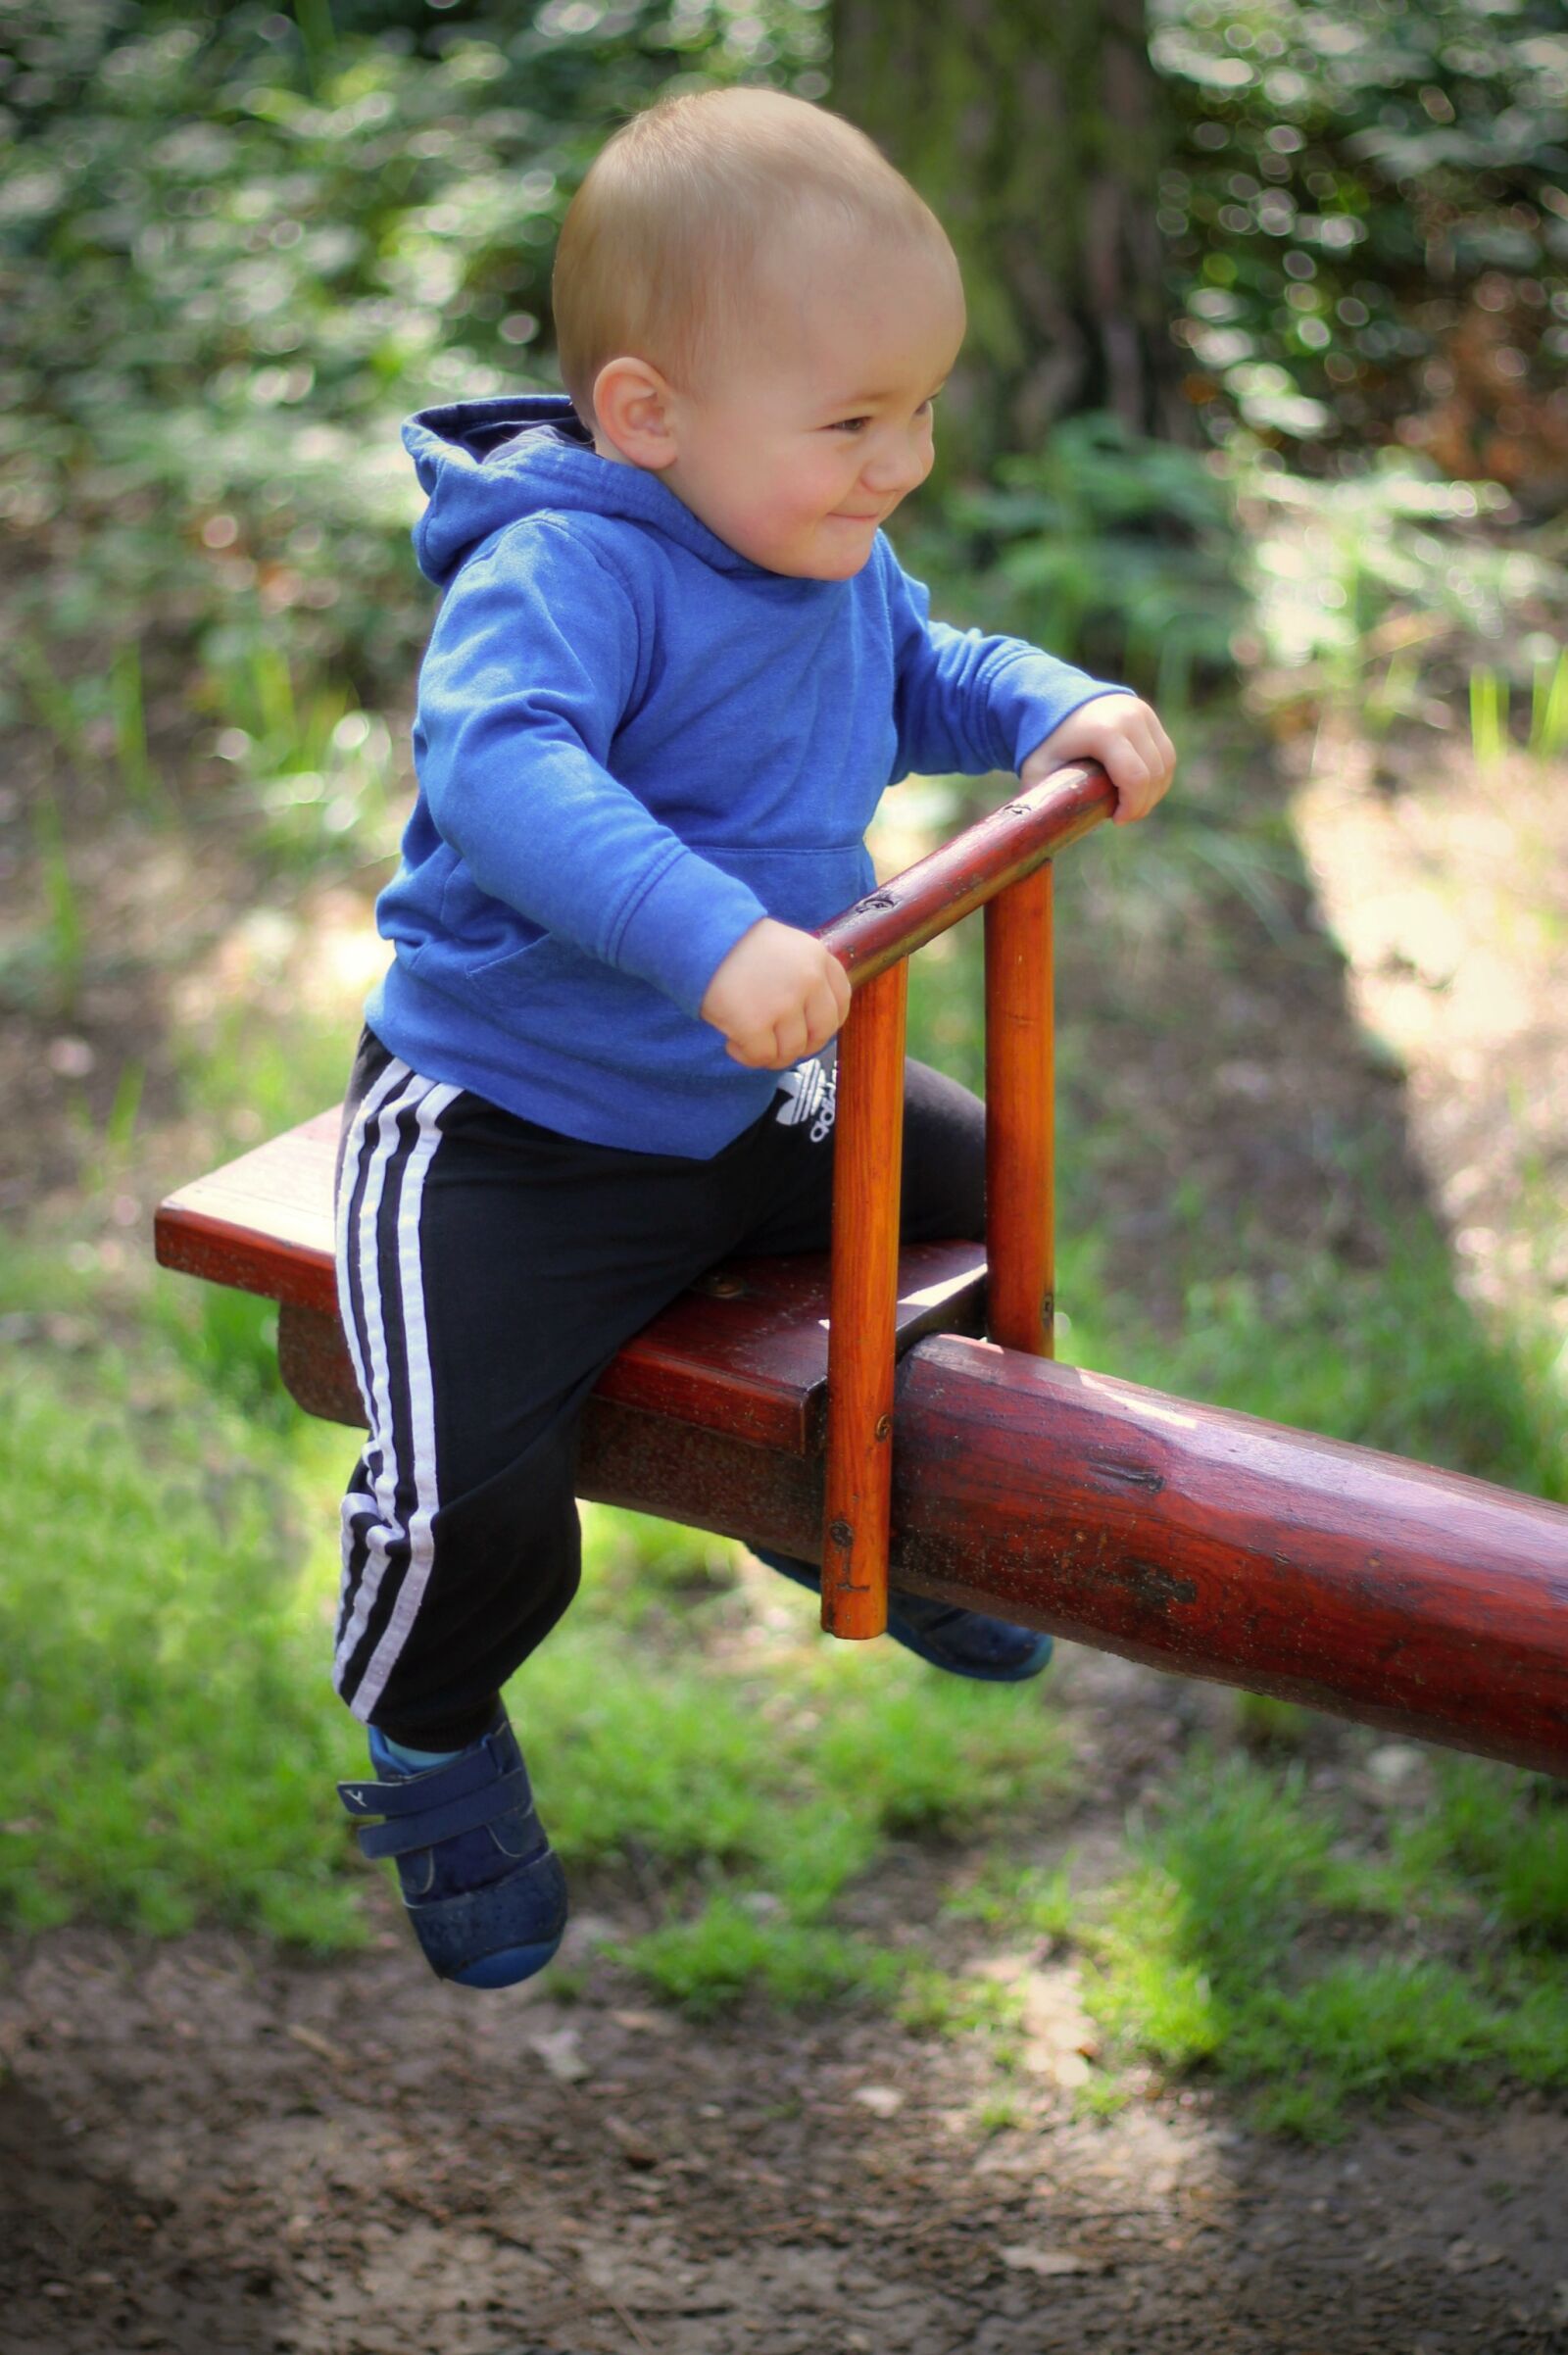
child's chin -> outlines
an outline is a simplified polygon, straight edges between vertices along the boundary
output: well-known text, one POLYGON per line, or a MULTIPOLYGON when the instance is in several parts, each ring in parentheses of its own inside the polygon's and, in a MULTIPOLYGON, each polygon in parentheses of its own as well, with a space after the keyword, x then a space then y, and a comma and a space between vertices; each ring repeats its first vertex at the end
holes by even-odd
POLYGON ((792 556, 762 555, 755 560, 786 577, 830 581, 849 579, 862 570, 870 560, 875 536, 874 530, 863 533, 818 533, 809 547, 792 556))
POLYGON ((825 581, 851 579, 863 569, 870 560, 871 546, 869 540, 864 545, 827 553, 812 562, 808 576, 825 581))

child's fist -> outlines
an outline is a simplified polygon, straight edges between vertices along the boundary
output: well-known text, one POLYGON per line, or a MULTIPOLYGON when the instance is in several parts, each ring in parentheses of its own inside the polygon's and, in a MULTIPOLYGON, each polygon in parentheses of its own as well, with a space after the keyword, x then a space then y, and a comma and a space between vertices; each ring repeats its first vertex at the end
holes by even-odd
POLYGON ((1138 698, 1123 694, 1098 696, 1077 709, 1030 754, 1020 767, 1020 782, 1030 786, 1052 770, 1076 760, 1095 759, 1104 767, 1116 792, 1115 823, 1128 823, 1147 815, 1168 789, 1174 773, 1175 750, 1155 711, 1138 698))
POLYGON ((699 1009, 702 1017, 725 1034, 728 1055, 748 1068, 782 1070, 820 1050, 842 1025, 852 1001, 849 978, 841 962, 809 934, 765 917, 744 934, 714 972, 699 1009))

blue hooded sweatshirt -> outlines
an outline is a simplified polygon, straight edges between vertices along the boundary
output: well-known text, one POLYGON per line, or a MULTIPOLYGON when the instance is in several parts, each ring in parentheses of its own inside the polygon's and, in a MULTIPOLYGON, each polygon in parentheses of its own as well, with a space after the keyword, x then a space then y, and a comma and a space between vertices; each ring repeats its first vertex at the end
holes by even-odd
POLYGON ((579 1141, 709 1159, 767 1108, 776 1078, 741 1067, 697 1009, 721 959, 762 915, 814 930, 873 888, 863 835, 884 789, 908 774, 1012 770, 1071 711, 1107 687, 1020 641, 930 622, 926 588, 904 573, 883 534, 854 578, 829 582, 776 574, 729 549, 653 472, 600 459, 564 396, 476 400, 423 413, 403 429, 429 504, 414 535, 420 567, 445 593, 420 674, 414 743, 419 789, 397 874, 378 900, 377 923, 396 955, 366 1014, 386 1047, 416 1069, 579 1141))

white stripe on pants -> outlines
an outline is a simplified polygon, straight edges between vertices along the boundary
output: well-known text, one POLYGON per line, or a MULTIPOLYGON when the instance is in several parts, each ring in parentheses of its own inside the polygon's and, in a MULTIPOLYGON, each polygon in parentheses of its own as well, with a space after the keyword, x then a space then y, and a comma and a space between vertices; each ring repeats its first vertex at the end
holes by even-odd
POLYGON ((370 1432, 364 1459, 374 1515, 365 1520, 365 1490, 352 1489, 343 1506, 343 1577, 334 1679, 357 1717, 368 1719, 422 1600, 432 1562, 431 1525, 439 1503, 433 1402, 419 1249, 419 1219, 425 1182, 440 1140, 439 1116, 462 1091, 433 1083, 395 1059, 377 1081, 353 1120, 344 1153, 338 1210, 338 1276, 340 1308, 370 1432), (369 1659, 356 1675, 355 1663, 377 1606, 389 1601, 391 1614, 369 1659), (381 1276, 382 1238, 394 1245, 394 1282, 384 1291, 381 1276), (400 1412, 399 1390, 406 1384, 407 1409, 400 1412))

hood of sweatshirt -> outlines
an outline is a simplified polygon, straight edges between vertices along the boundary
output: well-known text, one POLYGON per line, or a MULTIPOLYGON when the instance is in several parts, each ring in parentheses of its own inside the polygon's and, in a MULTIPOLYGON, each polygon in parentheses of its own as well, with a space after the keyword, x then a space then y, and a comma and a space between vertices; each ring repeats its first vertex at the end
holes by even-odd
POLYGON ((406 422, 402 435, 429 503, 413 535, 420 569, 444 589, 472 553, 498 532, 535 513, 581 511, 632 520, 662 533, 720 571, 775 578, 712 533, 654 472, 602 458, 565 395, 514 395, 467 401, 425 410, 406 422))

